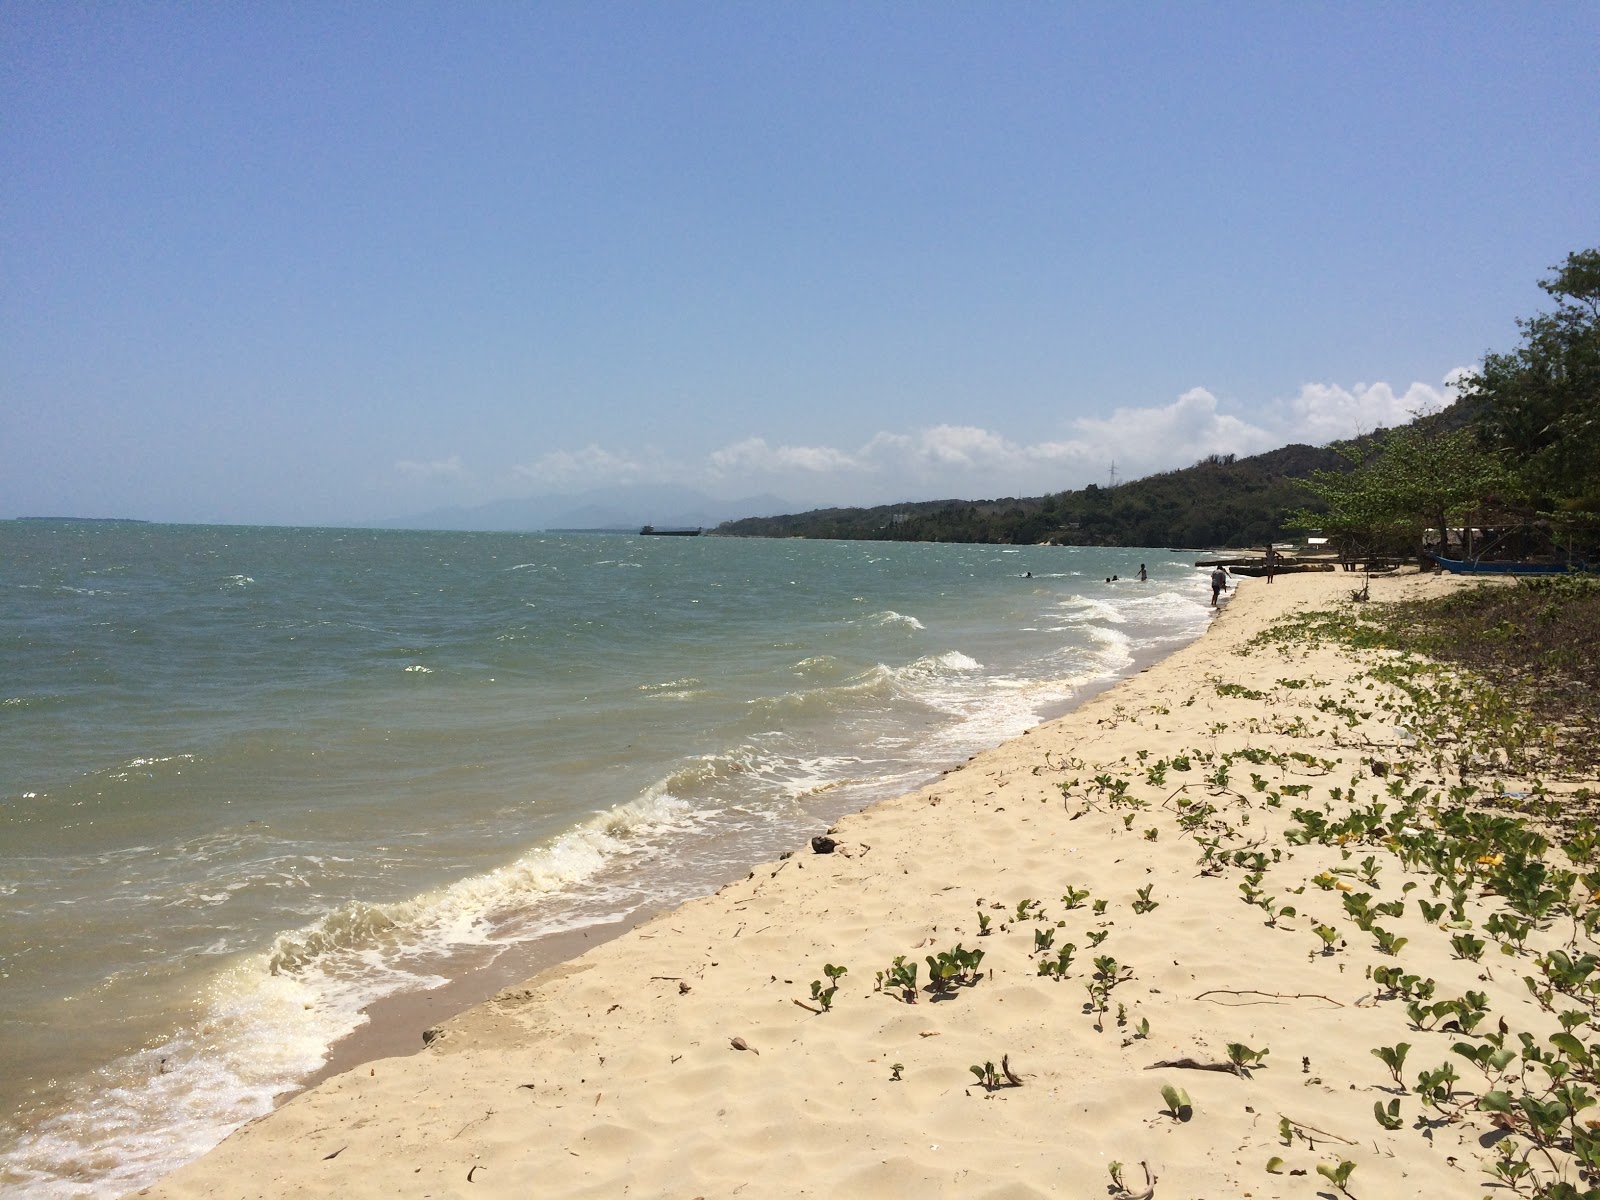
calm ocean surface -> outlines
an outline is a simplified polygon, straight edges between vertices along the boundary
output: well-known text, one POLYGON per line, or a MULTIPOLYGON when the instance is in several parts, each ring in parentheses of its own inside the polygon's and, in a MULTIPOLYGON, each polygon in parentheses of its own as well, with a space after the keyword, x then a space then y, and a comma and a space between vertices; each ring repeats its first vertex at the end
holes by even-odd
POLYGON ((420 988, 532 938, 683 901, 801 843, 842 813, 911 787, 1069 704, 1084 689, 1197 636, 1208 620, 1205 574, 1171 552, 542 534, 477 534, 0 522, 0 1190, 25 1196, 118 1195, 197 1155, 315 1070, 375 998, 420 988))

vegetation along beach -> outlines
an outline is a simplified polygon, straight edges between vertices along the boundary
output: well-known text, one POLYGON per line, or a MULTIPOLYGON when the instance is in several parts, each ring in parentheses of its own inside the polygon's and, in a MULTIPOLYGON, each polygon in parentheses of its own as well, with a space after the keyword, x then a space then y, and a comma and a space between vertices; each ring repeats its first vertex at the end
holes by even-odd
MULTIPOLYGON (((764 1194, 1196 1197, 1586 1195, 1597 1159, 1593 1025, 1600 1000, 1593 709, 1554 727, 1526 708, 1527 676, 1444 665, 1399 648, 1432 608, 1467 605, 1472 585, 1435 575, 1377 578, 1360 604, 1342 572, 1246 581, 1202 637, 1067 714, 968 760, 925 787, 836 821, 825 844, 798 843, 730 883, 435 1027, 419 1054, 369 1063, 298 1097, 142 1195, 169 1197, 255 1195, 729 1195, 754 1183, 764 1194)), ((1518 585, 1489 584, 1487 603, 1518 585)))

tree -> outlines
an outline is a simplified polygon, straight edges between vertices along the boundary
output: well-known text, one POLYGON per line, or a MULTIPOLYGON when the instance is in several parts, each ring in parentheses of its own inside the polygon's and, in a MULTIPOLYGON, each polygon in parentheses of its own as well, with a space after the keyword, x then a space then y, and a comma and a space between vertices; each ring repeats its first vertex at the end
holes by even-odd
POLYGON ((1327 506, 1326 514, 1303 510, 1288 519, 1291 527, 1324 529, 1340 539, 1347 551, 1358 556, 1415 549, 1428 528, 1448 530, 1458 517, 1500 486, 1503 474, 1494 455, 1482 449, 1476 432, 1468 427, 1442 432, 1438 415, 1377 435, 1368 443, 1355 445, 1349 452, 1358 465, 1349 473, 1318 471, 1310 478, 1309 487, 1327 506))
POLYGON ((1521 347, 1507 354, 1487 353, 1481 370, 1463 380, 1462 396, 1472 406, 1484 446, 1504 453, 1513 483, 1521 497, 1546 510, 1600 512, 1600 248, 1571 253, 1564 264, 1552 268, 1556 275, 1539 286, 1558 301, 1556 311, 1517 321, 1525 339, 1521 347))

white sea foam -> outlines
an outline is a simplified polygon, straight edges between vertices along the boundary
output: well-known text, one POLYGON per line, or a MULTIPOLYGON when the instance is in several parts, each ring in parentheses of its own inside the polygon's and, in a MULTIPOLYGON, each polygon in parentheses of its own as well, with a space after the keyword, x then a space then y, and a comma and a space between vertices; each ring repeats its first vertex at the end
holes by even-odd
POLYGON ((1074 594, 1060 601, 1058 608, 1065 619, 1077 623, 1085 623, 1095 621, 1104 621, 1114 623, 1121 623, 1127 619, 1122 607, 1109 601, 1074 594))
POLYGON ((841 664, 835 656, 829 655, 818 655, 801 659, 794 664, 792 669, 796 672, 804 674, 825 674, 837 671, 841 664))
POLYGON ((447 981, 425 965, 466 947, 497 946, 497 925, 546 897, 590 880, 654 833, 691 826, 694 817, 683 800, 654 793, 602 813, 503 867, 397 904, 352 904, 277 939, 268 952, 238 956, 216 974, 206 991, 203 1018, 152 1047, 111 1063, 79 1086, 75 1105, 23 1132, 6 1157, 3 1177, 39 1197, 124 1194, 210 1147, 238 1125, 271 1110, 274 1098, 323 1064, 329 1046, 366 1022, 362 1009, 386 995, 438 986, 447 981))
POLYGON ((863 620, 869 623, 880 626, 893 626, 915 631, 925 629, 923 623, 915 617, 890 610, 886 610, 871 614, 863 620))
POLYGON ((703 685, 700 679, 691 677, 659 683, 638 684, 637 690, 652 696, 682 699, 689 697, 696 693, 703 685))

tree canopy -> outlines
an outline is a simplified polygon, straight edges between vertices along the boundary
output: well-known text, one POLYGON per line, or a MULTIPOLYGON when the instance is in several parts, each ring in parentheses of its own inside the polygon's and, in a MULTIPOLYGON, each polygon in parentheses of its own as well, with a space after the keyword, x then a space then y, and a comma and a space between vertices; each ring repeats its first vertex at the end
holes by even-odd
POLYGON ((1426 529, 1448 530, 1473 510, 1498 509, 1500 521, 1547 522, 1551 534, 1593 545, 1600 515, 1600 249, 1572 253, 1540 287, 1558 301, 1556 311, 1517 321, 1524 341, 1514 352, 1486 354, 1482 368, 1461 380, 1459 410, 1469 423, 1456 429, 1442 426, 1438 417, 1424 418, 1376 438, 1372 453, 1347 473, 1318 472, 1308 483, 1327 511, 1295 513, 1292 525, 1324 527, 1356 551, 1369 554, 1415 546, 1426 529))
POLYGON ((1572 253, 1540 287, 1559 302, 1554 311, 1518 321, 1524 344, 1509 353, 1487 353, 1481 370, 1463 380, 1462 395, 1470 406, 1484 447, 1501 454, 1518 497, 1544 510, 1600 512, 1600 248, 1572 253))

